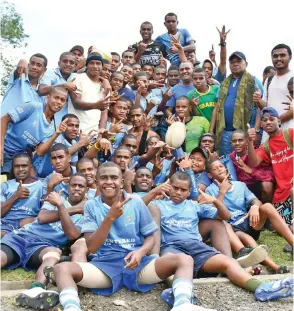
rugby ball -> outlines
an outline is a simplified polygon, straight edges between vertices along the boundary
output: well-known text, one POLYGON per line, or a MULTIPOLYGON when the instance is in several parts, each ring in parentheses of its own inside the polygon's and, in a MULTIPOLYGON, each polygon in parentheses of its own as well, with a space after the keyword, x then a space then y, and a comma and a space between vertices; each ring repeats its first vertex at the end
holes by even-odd
POLYGON ((170 147, 178 148, 181 147, 185 140, 186 136, 186 127, 184 123, 177 121, 179 122, 174 122, 168 129, 166 134, 165 141, 170 147))

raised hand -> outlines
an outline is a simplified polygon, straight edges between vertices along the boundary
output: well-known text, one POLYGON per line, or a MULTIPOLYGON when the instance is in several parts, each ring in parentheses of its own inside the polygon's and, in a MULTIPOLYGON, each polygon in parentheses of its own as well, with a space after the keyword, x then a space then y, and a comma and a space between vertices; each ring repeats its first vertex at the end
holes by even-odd
POLYGON ((140 51, 142 53, 145 51, 148 45, 142 42, 140 42, 137 47, 138 47, 138 51, 140 51))
POLYGON ((69 81, 66 83, 65 83, 64 87, 70 92, 75 92, 77 89, 77 87, 74 82, 75 80, 75 78, 73 78, 73 79, 69 81))
POLYGON ((199 104, 199 100, 201 96, 199 96, 197 97, 192 99, 192 103, 196 108, 199 104))
POLYGON ((251 175, 253 171, 249 166, 247 166, 241 158, 239 158, 236 160, 237 162, 238 167, 244 171, 246 173, 251 175))
POLYGON ((151 126, 151 122, 154 117, 155 116, 150 116, 147 118, 145 114, 144 117, 144 122, 145 120, 143 130, 145 131, 149 131, 151 126))
POLYGON ((115 118, 114 119, 113 123, 111 123, 110 127, 109 132, 117 134, 118 133, 123 133, 124 131, 124 125, 121 123, 125 120, 122 119, 118 121, 117 122, 115 118))
POLYGON ((139 265, 141 261, 143 256, 140 251, 140 250, 141 249, 130 252, 124 259, 124 260, 126 264, 124 267, 125 268, 134 269, 139 266, 139 265))
POLYGON ((161 89, 162 95, 162 100, 166 102, 170 100, 169 99, 175 94, 169 90, 172 88, 170 87, 168 88, 167 88, 165 92, 162 90, 161 89))
POLYGON ((173 54, 175 54, 179 52, 179 51, 178 47, 176 47, 176 45, 178 46, 182 44, 180 42, 179 40, 180 39, 178 39, 172 35, 171 36, 171 42, 172 46, 170 48, 170 52, 173 54))
POLYGON ((163 162, 165 159, 165 157, 161 158, 157 156, 155 156, 154 161, 155 159, 154 166, 153 170, 157 172, 161 172, 161 171, 163 167, 163 162))
POLYGON ((16 195, 19 200, 25 199, 29 197, 30 193, 29 189, 26 188, 22 186, 22 181, 20 181, 19 184, 18 189, 17 187, 16 195))
POLYGON ((198 190, 200 194, 197 199, 198 203, 201 204, 213 204, 217 199, 214 197, 204 192, 199 188, 198 190))
POLYGON ((215 181, 219 188, 219 192, 223 193, 224 194, 228 192, 231 188, 232 186, 230 182, 229 181, 229 174, 228 174, 221 183, 216 180, 215 181))
POLYGON ((261 91, 258 86, 259 85, 255 85, 255 91, 253 95, 253 102, 255 103, 259 103, 262 97, 262 95, 261 91))
POLYGON ((103 90, 103 92, 105 96, 110 93, 111 93, 112 89, 110 83, 107 79, 102 77, 103 76, 99 76, 99 80, 101 83, 101 87, 103 90))
POLYGON ((165 82, 164 79, 162 79, 157 81, 153 80, 150 80, 149 83, 148 87, 149 91, 151 89, 163 87, 165 85, 164 82, 165 82))
POLYGON ((64 181, 64 182, 68 182, 70 178, 68 177, 63 177, 63 175, 59 173, 55 173, 51 178, 48 183, 48 188, 55 189, 53 188, 59 184, 64 181))
POLYGON ((67 128, 67 124, 68 118, 67 118, 63 120, 58 127, 56 131, 56 132, 58 135, 65 132, 67 128))
POLYGON ((251 128, 250 124, 248 122, 247 124, 248 132, 247 130, 248 135, 248 139, 249 141, 253 141, 253 143, 256 139, 256 133, 255 128, 251 128))
POLYGON ((212 152, 211 153, 210 148, 206 148, 206 151, 208 155, 209 160, 212 161, 219 160, 220 157, 219 156, 216 151, 212 152))
POLYGON ((22 77, 20 76, 24 73, 27 78, 28 72, 28 64, 26 60, 25 59, 21 59, 18 64, 17 67, 17 73, 18 77, 22 77))
POLYGON ((146 105, 146 110, 149 111, 153 109, 156 105, 155 101, 154 100, 154 99, 149 100, 147 99, 146 99, 147 107, 146 105))
POLYGON ((95 134, 90 135, 92 134, 88 133, 90 134, 84 134, 83 135, 82 130, 80 130, 79 137, 79 144, 82 146, 87 146, 91 143, 91 139, 95 134))
POLYGON ((124 202, 120 202, 120 200, 117 200, 111 207, 108 213, 108 215, 109 219, 113 221, 119 218, 123 213, 123 206, 129 202, 132 198, 127 198, 129 199, 122 201, 124 202))
POLYGON ((166 117, 166 122, 168 126, 172 125, 175 121, 176 123, 175 115, 170 115, 167 119, 166 117))
POLYGON ((111 101, 111 99, 109 102, 110 96, 108 96, 100 100, 95 103, 94 104, 96 109, 98 109, 102 111, 106 109, 109 109, 109 105, 115 103, 115 101, 111 101))
POLYGON ((155 195, 155 199, 160 199, 164 197, 169 198, 169 195, 172 190, 172 188, 169 182, 169 180, 166 181, 166 182, 158 186, 151 190, 155 195))
POLYGON ((192 165, 192 161, 193 160, 189 159, 189 155, 185 153, 185 157, 180 162, 176 161, 176 163, 179 167, 181 171, 187 170, 191 169, 192 165))
POLYGON ((215 63, 215 58, 216 54, 214 50, 214 45, 212 45, 212 48, 209 52, 209 57, 212 62, 215 63))
POLYGON ((61 195, 55 192, 51 192, 47 197, 40 201, 46 201, 53 205, 57 207, 60 207, 62 204, 62 199, 61 195))
POLYGON ((216 27, 219 33, 220 37, 220 43, 224 43, 226 41, 227 35, 230 31, 229 29, 226 33, 225 29, 225 25, 223 25, 222 30, 221 32, 218 28, 219 27, 216 27))
POLYGON ((108 152, 112 153, 112 146, 110 141, 105 138, 101 138, 95 143, 98 143, 100 148, 100 149, 104 150, 104 154, 107 155, 108 152))
POLYGON ((126 168, 124 173, 123 176, 124 184, 132 184, 134 183, 135 175, 135 169, 138 163, 139 162, 135 162, 130 168, 126 168))

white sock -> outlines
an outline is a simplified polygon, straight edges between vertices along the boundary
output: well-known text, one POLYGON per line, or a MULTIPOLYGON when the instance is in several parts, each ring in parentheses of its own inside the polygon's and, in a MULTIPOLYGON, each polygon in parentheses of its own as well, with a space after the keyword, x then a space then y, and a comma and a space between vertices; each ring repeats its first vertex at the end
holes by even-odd
POLYGON ((67 287, 68 288, 64 288, 60 293, 59 298, 60 302, 64 309, 64 311, 81 311, 80 304, 80 299, 79 299, 77 290, 75 288, 67 287))
POLYGON ((172 285, 174 297, 175 299, 174 303, 174 307, 176 307, 187 303, 191 303, 191 300, 193 285, 191 281, 187 279, 183 278, 179 278, 174 281, 172 285))

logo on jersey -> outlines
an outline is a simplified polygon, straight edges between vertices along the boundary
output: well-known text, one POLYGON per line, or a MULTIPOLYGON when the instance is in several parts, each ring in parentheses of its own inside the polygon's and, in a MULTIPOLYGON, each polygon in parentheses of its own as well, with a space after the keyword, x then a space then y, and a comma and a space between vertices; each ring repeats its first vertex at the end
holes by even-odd
POLYGON ((17 113, 22 113, 23 111, 24 110, 20 107, 18 107, 15 109, 19 112, 17 113))

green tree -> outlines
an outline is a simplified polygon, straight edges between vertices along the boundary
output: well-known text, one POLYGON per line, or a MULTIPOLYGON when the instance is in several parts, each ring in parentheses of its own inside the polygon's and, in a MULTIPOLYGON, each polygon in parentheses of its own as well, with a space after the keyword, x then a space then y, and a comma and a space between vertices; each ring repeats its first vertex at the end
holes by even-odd
POLYGON ((27 46, 26 40, 28 39, 29 35, 26 34, 24 30, 23 20, 20 14, 16 11, 14 3, 8 3, 6 0, 1 6, 0 16, 1 24, 1 40, 0 63, 2 68, 1 87, 0 91, 2 96, 4 93, 7 85, 10 72, 11 72, 16 64, 16 59, 8 55, 9 53, 4 52, 9 48, 18 49, 23 48, 27 46))

